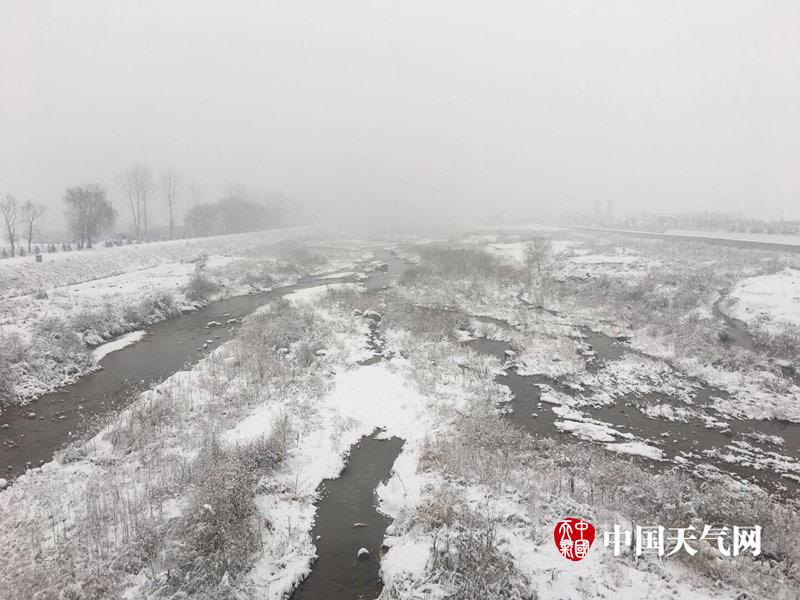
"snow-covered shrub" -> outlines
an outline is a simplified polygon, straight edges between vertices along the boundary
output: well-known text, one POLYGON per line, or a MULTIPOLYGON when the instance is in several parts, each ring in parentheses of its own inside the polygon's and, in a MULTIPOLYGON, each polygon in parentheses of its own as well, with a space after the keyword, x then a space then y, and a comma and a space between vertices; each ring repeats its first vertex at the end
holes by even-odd
POLYGON ((530 585, 525 575, 518 570, 511 556, 501 549, 497 536, 495 521, 484 514, 457 506, 453 525, 442 530, 436 539, 432 552, 430 581, 441 586, 448 600, 502 599, 507 600, 536 600, 537 594, 529 591, 530 585))
MULTIPOLYGON (((416 509, 415 519, 425 532, 437 531, 444 527, 452 526, 456 518, 456 509, 458 502, 463 502, 463 498, 453 486, 445 485, 429 495, 427 499, 419 504, 416 509)), ((435 466, 431 463, 423 464, 424 458, 420 462, 420 469, 424 471, 435 466)))
POLYGON ((354 309, 363 312, 370 309, 374 309, 375 299, 372 295, 366 294, 362 291, 349 286, 342 286, 340 287, 332 287, 328 289, 326 299, 332 304, 336 305, 345 313, 351 313, 354 309))
POLYGON ((769 537, 765 539, 765 548, 767 552, 775 556, 782 561, 782 566, 785 572, 796 581, 800 582, 800 546, 797 542, 800 537, 800 511, 793 507, 781 505, 773 506, 771 518, 772 526, 769 537))
POLYGON ((143 299, 142 304, 142 310, 146 316, 145 322, 151 322, 175 315, 179 312, 175 297, 169 292, 165 290, 159 290, 143 299))
POLYGON ((81 310, 73 315, 69 323, 71 329, 86 336, 101 337, 91 343, 94 344, 102 342, 102 333, 107 331, 115 321, 115 310, 112 305, 107 304, 99 308, 81 310))
POLYGON ((783 323, 780 328, 761 326, 757 325, 751 329, 753 336, 755 346, 769 356, 784 360, 793 361, 797 367, 797 359, 800 355, 800 327, 787 323, 783 323))
POLYGON ((242 445, 224 446, 213 436, 207 438, 195 465, 196 483, 181 529, 185 534, 177 564, 171 567, 184 575, 180 590, 190 594, 203 590, 215 590, 221 583, 233 580, 250 567, 253 555, 261 548, 261 526, 257 521, 257 509, 254 499, 256 485, 261 477, 269 473, 283 461, 286 455, 290 426, 287 419, 278 421, 272 434, 242 445))
POLYGON ((116 311, 114 316, 115 322, 111 327, 116 329, 114 336, 131 329, 156 322, 179 313, 180 309, 174 295, 166 290, 159 290, 142 298, 138 301, 127 304, 116 311))
POLYGON ((467 481, 501 489, 508 481, 510 472, 517 466, 528 451, 531 438, 497 413, 493 403, 474 400, 468 407, 455 421, 452 435, 439 437, 427 447, 421 463, 428 468, 434 468, 467 481))
POLYGON ((109 439, 115 448, 119 448, 127 451, 143 448, 152 441, 158 438, 164 428, 169 427, 169 422, 176 414, 176 406, 171 396, 151 394, 148 398, 136 403, 126 410, 119 419, 109 431, 109 439))
POLYGON ((427 273, 450 279, 483 279, 496 281, 514 279, 519 277, 520 269, 494 255, 482 249, 444 245, 432 244, 418 248, 421 259, 420 266, 416 269, 410 271, 408 279, 413 279, 415 275, 423 275, 427 273))
POLYGON ((17 332, 5 333, 0 332, 0 357, 2 357, 10 363, 17 363, 23 361, 28 350, 28 346, 17 332))
POLYGON ((202 269, 196 268, 183 290, 186 297, 193 302, 204 302, 208 300, 220 290, 219 285, 205 274, 202 269))
MULTIPOLYGON (((6 406, 11 404, 15 397, 14 379, 10 362, 7 356, 2 352, 0 352, 0 373, 2 373, 2 377, 0 377, 0 406, 6 406)), ((0 344, 2 344, 2 340, 0 340, 0 344)))
POLYGON ((274 286, 277 282, 273 274, 274 267, 271 263, 258 262, 247 270, 240 278, 240 282, 253 288, 257 289, 274 286))
POLYGON ((455 338, 456 330, 461 327, 468 321, 467 316, 464 312, 458 309, 445 307, 430 307, 418 306, 394 292, 394 294, 387 294, 385 309, 380 325, 382 330, 393 329, 404 329, 412 333, 415 337, 433 341, 455 338))
POLYGON ((17 398, 16 385, 18 381, 19 367, 26 371, 26 361, 29 357, 30 347, 17 332, 7 333, 0 331, 0 406, 6 406, 14 403, 17 398))
POLYGON ((314 350, 324 348, 331 334, 329 327, 317 317, 313 310, 306 306, 297 306, 283 299, 257 312, 245 319, 238 336, 239 342, 256 360, 262 357, 262 353, 282 354, 295 349, 300 343, 314 350))
POLYGON ((279 269, 280 272, 306 275, 311 273, 327 263, 327 259, 322 255, 314 251, 301 241, 290 240, 274 249, 281 262, 279 269))

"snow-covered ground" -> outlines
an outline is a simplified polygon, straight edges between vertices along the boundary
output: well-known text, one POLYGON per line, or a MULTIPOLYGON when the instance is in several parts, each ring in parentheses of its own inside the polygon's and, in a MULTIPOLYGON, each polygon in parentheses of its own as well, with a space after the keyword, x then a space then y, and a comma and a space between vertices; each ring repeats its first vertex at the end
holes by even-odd
POLYGON ((138 330, 123 335, 110 342, 105 343, 98 346, 92 351, 92 357, 95 362, 100 362, 104 357, 113 352, 120 350, 141 340, 146 335, 146 331, 142 330, 138 330))
POLYGON ((713 231, 670 229, 663 232, 658 232, 598 227, 579 227, 582 230, 622 234, 640 234, 679 239, 684 238, 705 238, 711 240, 721 240, 747 242, 761 244, 769 244, 795 246, 800 246, 800 236, 792 235, 768 234, 713 231))
MULTIPOLYGON (((398 436, 406 441, 387 482, 379 486, 380 509, 397 520, 384 542, 389 549, 382 559, 382 573, 387 589, 401 599, 446 597, 449 585, 443 580, 433 581, 437 534, 426 529, 414 515, 439 499, 439 492, 450 484, 465 508, 485 519, 497 519, 497 551, 506 553, 526 590, 543 598, 593 598, 600 594, 644 594, 656 598, 735 598, 737 589, 714 586, 676 562, 656 571, 612 555, 598 541, 588 560, 567 569, 550 538, 552 511, 535 507, 559 506, 562 502, 546 493, 533 504, 524 499, 521 474, 510 475, 500 492, 477 482, 448 483, 437 467, 421 466, 432 440, 446 440, 453 435, 454 422, 484 395, 478 380, 445 375, 479 358, 457 351, 451 362, 431 369, 438 383, 423 392, 416 363, 400 358, 368 366, 357 366, 349 360, 364 346, 364 319, 332 308, 324 290, 293 295, 291 301, 303 310, 311 309, 332 330, 327 339, 327 353, 317 360, 313 370, 332 373, 318 376, 322 394, 315 394, 307 384, 296 393, 275 395, 248 408, 229 404, 221 423, 221 439, 228 445, 241 445, 271 435, 282 418, 288 418, 296 432, 286 460, 258 486, 255 502, 259 515, 270 527, 260 529, 261 551, 243 579, 226 579, 222 585, 254 591, 258 597, 282 600, 311 569, 315 550, 310 536, 319 484, 342 471, 350 446, 379 427, 383 436, 398 436)), ((146 463, 165 470, 169 464, 155 455, 172 456, 191 461, 197 455, 194 446, 204 414, 211 418, 218 402, 208 377, 220 377, 219 365, 235 364, 249 349, 230 341, 189 372, 179 372, 126 411, 84 447, 85 457, 46 465, 29 473, 0 497, 0 549, 16 567, 29 545, 15 536, 32 534, 41 526, 43 561, 54 559, 67 552, 67 540, 81 537, 84 520, 93 518, 80 501, 97 480, 109 484, 128 474, 127 494, 136 496, 138 487, 160 480, 151 470, 146 480, 135 474, 146 463), (133 423, 131 416, 165 401, 179 408, 180 414, 159 425, 162 436, 139 450, 125 452, 114 440, 133 423), (48 512, 60 522, 48 542, 49 521, 36 519, 48 512), (7 528, 10 518, 18 524, 7 528), (50 496, 58 489, 58 501, 50 496)), ((125 597, 150 597, 169 584, 160 570, 170 564, 167 554, 144 569, 117 575, 116 584, 125 597)), ((157 512, 156 524, 180 522, 190 503, 187 490, 180 489, 157 512)), ((638 442, 608 444, 615 450, 656 455, 658 451, 638 442)), ((245 383, 233 375, 233 379, 216 383, 234 398, 245 383)), ((250 319, 271 319, 269 306, 250 319)), ((575 511, 577 506, 565 504, 556 510, 575 511)))
MULTIPOLYGON (((288 239, 301 237, 313 232, 314 228, 298 227, 259 232, 108 247, 99 246, 90 249, 44 254, 42 263, 38 263, 30 256, 0 260, 0 299, 34 294, 52 289, 103 279, 171 264, 195 261, 202 256, 238 254, 247 249, 288 239)), ((141 282, 146 281, 149 275, 145 272, 131 278, 141 282)))
POLYGON ((735 241, 740 241, 798 246, 800 246, 800 236, 791 235, 753 233, 712 231, 669 229, 664 232, 665 235, 680 237, 699 237, 713 239, 719 239, 735 241))
POLYGON ((104 353, 90 350, 106 341, 219 298, 250 293, 274 285, 285 285, 310 272, 302 269, 336 270, 352 267, 355 260, 370 254, 343 248, 320 255, 325 264, 305 265, 288 256, 276 244, 310 237, 317 231, 313 228, 292 228, 263 232, 87 250, 46 255, 44 263, 35 263, 31 257, 0 260, 0 341, 17 349, 9 359, 16 396, 24 401, 73 381, 93 369, 104 353), (188 285, 198 275, 212 286, 207 290, 194 294, 188 285))
MULTIPOLYGON (((447 598, 455 584, 440 553, 482 524, 492 527, 487 562, 504 561, 504 578, 527 598, 651 597, 656 598, 739 598, 744 586, 720 582, 721 573, 760 573, 761 562, 703 557, 681 561, 634 560, 628 555, 614 557, 599 538, 586 561, 568 564, 552 542, 552 524, 565 515, 585 515, 603 532, 624 517, 592 503, 597 483, 581 481, 602 467, 628 496, 656 476, 648 472, 629 480, 631 455, 661 463, 663 446, 584 415, 582 408, 613 405, 619 395, 639 392, 672 393, 690 409, 694 384, 661 361, 631 353, 598 369, 585 367, 591 360, 571 315, 536 312, 520 304, 517 287, 451 281, 434 289, 410 288, 367 297, 355 284, 327 283, 286 296, 290 303, 267 306, 248 319, 236 339, 220 347, 191 370, 177 373, 134 403, 90 442, 27 474, 0 496, 0 561, 13 567, 0 580, 36 588, 75 562, 72 579, 99 577, 85 565, 109 564, 102 581, 122 597, 147 598, 176 590, 183 563, 175 560, 190 545, 185 538, 198 518, 192 511, 213 514, 217 507, 196 502, 204 473, 203 450, 211 433, 231 452, 285 431, 286 456, 253 487, 258 549, 249 568, 216 582, 227 592, 282 600, 312 568, 315 550, 311 536, 319 483, 342 472, 350 446, 379 427, 384 437, 400 436, 405 442, 388 481, 378 487, 379 509, 394 519, 384 541, 388 551, 380 559, 386 599, 447 598), (571 451, 559 457, 557 444, 510 428, 500 416, 509 400, 509 390, 493 380, 502 371, 499 359, 480 355, 453 340, 430 336, 427 322, 414 334, 407 310, 432 301, 509 321, 515 329, 471 317, 473 333, 508 340, 519 352, 507 357, 525 374, 549 376, 582 391, 592 386, 596 394, 571 396, 544 385, 541 400, 557 416, 555 427, 608 451, 588 458, 588 472, 576 470, 571 451), (121 563, 117 558, 142 551, 109 520, 97 519, 116 497, 126 499, 125 509, 134 513, 159 550, 147 561, 121 563), (367 355, 368 309, 384 312, 384 361, 369 365, 358 364, 367 355), (579 491, 567 493, 566 477, 579 491)), ((756 437, 719 451, 719 460, 765 467, 756 437)), ((792 586, 779 566, 767 567, 767 578, 782 592, 768 597, 791 598, 792 586)), ((672 405, 656 405, 647 416, 678 422, 682 417, 672 405)), ((601 269, 647 260, 617 262, 593 258, 582 266, 601 269)), ((668 491, 651 506, 677 509, 668 491)), ((138 334, 95 349, 98 354, 133 340, 138 334)), ((787 462, 780 450, 768 454, 774 465, 787 462)), ((227 256, 219 261, 226 269, 236 262, 227 256)), ((453 317, 452 326, 464 327, 464 319, 453 317)), ((345 263, 331 266, 348 275, 345 263)))
POLYGON ((759 324, 776 329, 786 324, 800 326, 800 270, 789 268, 773 274, 747 278, 739 282, 728 295, 722 306, 727 314, 750 325, 759 324))

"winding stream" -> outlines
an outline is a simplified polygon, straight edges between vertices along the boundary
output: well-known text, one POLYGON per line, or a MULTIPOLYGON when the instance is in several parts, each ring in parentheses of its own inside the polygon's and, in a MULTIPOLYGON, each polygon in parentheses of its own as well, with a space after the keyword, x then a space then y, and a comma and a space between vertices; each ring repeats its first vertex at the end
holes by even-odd
MULTIPOLYGON (((297 284, 275 289, 269 292, 228 298, 148 327, 146 336, 137 343, 106 355, 100 362, 102 369, 87 375, 74 384, 44 396, 24 407, 12 407, 0 416, 0 464, 7 479, 52 459, 54 452, 78 437, 97 429, 98 422, 126 407, 139 393, 182 369, 189 368, 215 348, 234 337, 241 319, 267 303, 298 290, 338 282, 353 282, 358 278, 350 274, 334 279, 324 274, 302 279, 297 284), (223 324, 209 327, 210 322, 223 324)), ((380 482, 389 478, 392 466, 404 442, 397 438, 385 439, 372 436, 364 438, 351 449, 346 467, 338 478, 321 483, 313 535, 317 549, 317 557, 310 575, 294 593, 293 599, 344 600, 378 596, 383 588, 379 574, 381 549, 386 529, 391 520, 376 509, 375 491, 380 482), (362 547, 369 552, 365 560, 358 560, 357 554, 362 547)), ((378 294, 406 271, 408 263, 392 253, 379 251, 377 261, 367 261, 369 271, 363 285, 369 293, 378 294)), ((378 321, 371 320, 369 346, 375 355, 367 364, 382 359, 382 342, 378 335, 378 321)))
MULTIPOLYGON (((144 340, 106 356, 101 362, 103 369, 87 376, 74 385, 45 396, 25 407, 9 410, 0 417, 0 448, 0 465, 10 465, 9 473, 20 473, 28 463, 35 465, 51 459, 54 452, 90 426, 92 419, 102 418, 125 407, 140 391, 199 361, 207 352, 235 336, 238 321, 262 305, 297 290, 340 281, 353 281, 352 276, 334 279, 317 276, 271 292, 230 298, 149 327, 144 340), (209 321, 225 323, 235 318, 231 325, 207 328, 209 321), (37 417, 27 418, 32 410, 37 417)), ((379 574, 381 547, 390 519, 376 509, 375 488, 390 476, 391 468, 404 443, 398 438, 384 439, 365 437, 351 449, 346 467, 338 478, 322 482, 313 534, 318 554, 310 575, 293 594, 293 600, 352 600, 377 597, 383 589, 379 574), (357 560, 361 547, 370 552, 366 560, 357 560)), ((778 491, 796 488, 796 483, 781 476, 781 471, 731 463, 706 453, 724 449, 735 439, 744 439, 761 453, 775 452, 800 459, 800 425, 770 421, 737 420, 715 415, 728 429, 709 429, 703 421, 674 422, 648 417, 636 407, 643 403, 682 405, 679 401, 660 394, 640 397, 621 397, 611 406, 578 408, 587 417, 601 421, 623 434, 631 434, 663 451, 666 461, 641 461, 653 468, 671 465, 674 459, 692 469, 704 463, 778 491), (743 435, 754 432, 784 438, 784 446, 743 435)), ((555 426, 563 419, 541 400, 541 389, 545 384, 574 397, 578 392, 545 376, 521 376, 512 365, 496 379, 514 393, 508 418, 531 433, 543 437, 569 436, 555 426)), ((597 369, 633 350, 626 343, 583 328, 580 332, 595 354, 590 369, 597 369)), ((385 255, 385 265, 371 272, 364 284, 369 293, 378 293, 403 273, 408 263, 392 255, 385 255)), ((465 342, 475 351, 505 359, 509 343, 481 338, 465 342)), ((695 406, 706 411, 718 391, 701 387, 694 397, 695 406)), ((375 355, 370 361, 382 360, 377 322, 372 323, 369 344, 375 355)), ((491 319, 495 323, 509 328, 508 323, 491 319)))
POLYGON ((723 331, 729 344, 736 345, 746 350, 753 350, 754 346, 753 336, 749 331, 745 322, 729 316, 722 310, 720 306, 727 294, 727 290, 721 290, 719 297, 712 305, 712 312, 714 317, 725 325, 723 331))
MULTIPOLYGON (((681 401, 662 393, 633 394, 622 396, 609 406, 581 406, 576 409, 588 418, 606 424, 623 435, 632 434, 635 438, 659 449, 663 454, 664 461, 642 461, 649 466, 668 466, 680 464, 696 472, 707 464, 778 493, 792 496, 797 492, 799 480, 793 479, 789 470, 769 460, 782 461, 785 456, 796 465, 800 457, 800 424, 771 420, 735 419, 718 413, 711 407, 714 397, 726 397, 726 392, 703 386, 694 391, 692 407, 720 422, 720 427, 709 427, 703 419, 691 418, 686 421, 671 421, 646 415, 637 407, 652 404, 686 407, 681 401), (741 445, 736 449, 737 457, 730 451, 733 442, 741 445), (784 440, 780 445, 771 440, 772 435, 784 440)), ((579 395, 575 390, 548 377, 517 374, 515 366, 508 366, 497 381, 510 389, 513 395, 509 419, 534 435, 564 439, 573 435, 559 430, 555 423, 567 420, 554 412, 553 405, 541 402, 542 385, 573 397, 579 395)), ((626 344, 602 334, 583 330, 587 342, 596 356, 589 369, 597 370, 606 362, 618 360, 629 350, 626 344)), ((494 356, 505 362, 511 346, 507 342, 477 338, 465 343, 475 351, 494 356)), ((615 443, 628 441, 623 437, 616 436, 615 443)))
POLYGON ((100 362, 102 369, 82 377, 77 383, 44 395, 24 407, 10 407, 0 417, 0 476, 7 478, 23 473, 28 465, 35 467, 52 459, 54 452, 85 432, 96 429, 96 422, 124 408, 143 391, 180 370, 191 367, 209 352, 235 335, 238 321, 266 303, 298 290, 339 281, 348 281, 352 278, 331 279, 321 275, 302 279, 294 285, 278 288, 268 292, 233 297, 217 301, 202 308, 159 322, 147 328, 147 334, 141 341, 105 356, 100 362), (206 327, 212 321, 224 324, 216 327, 206 327), (225 324, 233 318, 237 323, 225 324))
POLYGON ((384 587, 379 575, 381 550, 386 530, 392 520, 377 510, 375 491, 379 483, 388 479, 393 465, 404 443, 400 438, 381 439, 365 437, 351 449, 346 467, 337 479, 324 480, 320 487, 315 523, 312 532, 318 555, 311 572, 292 595, 292 600, 357 600, 361 598, 377 598, 384 587), (363 547, 369 553, 359 560, 358 554, 363 547))

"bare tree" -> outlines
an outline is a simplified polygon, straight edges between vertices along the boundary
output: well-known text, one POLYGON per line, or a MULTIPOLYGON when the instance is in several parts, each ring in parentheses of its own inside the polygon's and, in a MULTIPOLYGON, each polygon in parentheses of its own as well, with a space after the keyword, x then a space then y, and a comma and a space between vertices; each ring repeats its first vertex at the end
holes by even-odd
POLYGON ((75 235, 91 249, 93 240, 103 230, 111 227, 115 221, 116 215, 115 210, 107 198, 105 188, 97 184, 85 184, 68 188, 64 199, 67 205, 66 215, 71 228, 75 235))
POLYGON ((202 193, 200 187, 197 183, 193 183, 189 188, 190 194, 192 207, 195 207, 202 202, 202 193))
POLYGON ((529 270, 536 270, 537 275, 541 275, 549 262, 551 253, 552 245, 551 240, 545 237, 535 236, 528 244, 525 249, 525 263, 529 270))
POLYGON ((537 306, 543 306, 549 289, 550 277, 549 269, 551 260, 552 244, 549 238, 537 236, 528 243, 525 249, 525 260, 528 294, 532 302, 537 306))
POLYGON ((128 200, 132 218, 136 240, 140 241, 148 235, 148 203, 154 187, 153 179, 150 168, 143 164, 137 164, 123 171, 119 178, 120 185, 128 200))
POLYGON ((28 200, 22 207, 22 218, 26 225, 27 241, 27 248, 29 254, 31 251, 32 239, 36 223, 45 211, 45 207, 42 205, 28 200))
POLYGON ((162 172, 160 178, 161 189, 168 209, 169 225, 170 239, 174 239, 175 205, 179 202, 181 193, 181 184, 180 179, 176 172, 172 169, 167 169, 162 172))
POLYGON ((6 230, 6 234, 10 244, 11 252, 11 257, 15 257, 16 248, 15 244, 16 238, 16 227, 19 220, 19 214, 18 205, 15 197, 10 194, 6 194, 5 198, 0 201, 0 215, 2 215, 6 230))

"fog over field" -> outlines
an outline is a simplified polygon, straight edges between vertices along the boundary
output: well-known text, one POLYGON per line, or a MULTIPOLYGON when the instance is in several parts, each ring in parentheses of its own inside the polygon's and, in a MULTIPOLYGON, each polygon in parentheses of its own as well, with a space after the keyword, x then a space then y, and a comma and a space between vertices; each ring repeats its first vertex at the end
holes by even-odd
POLYGON ((800 6, 791 0, 764 3, 751 0, 508 2, 255 2, 5 2, 0 10, 0 190, 53 207, 46 218, 56 227, 65 187, 85 182, 102 182, 118 205, 124 204, 116 179, 121 170, 136 162, 175 169, 200 188, 204 201, 220 197, 228 181, 280 192, 305 202, 317 218, 363 218, 365 213, 411 224, 448 223, 588 210, 611 199, 617 212, 725 209, 796 218, 800 185, 800 37, 796 36, 800 6))
POLYGON ((0 599, 10 600, 800 600, 800 4, 795 0, 547 0, 493 1, 78 1, 0 2, 0 599))

